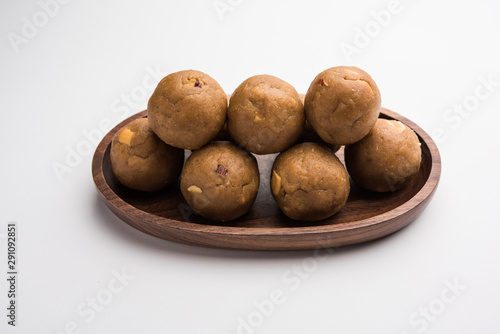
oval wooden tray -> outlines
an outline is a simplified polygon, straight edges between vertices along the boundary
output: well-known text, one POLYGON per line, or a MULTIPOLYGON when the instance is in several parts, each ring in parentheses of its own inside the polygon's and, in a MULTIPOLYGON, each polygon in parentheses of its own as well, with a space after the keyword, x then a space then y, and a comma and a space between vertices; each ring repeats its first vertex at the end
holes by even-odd
MULTIPOLYGON (((428 205, 437 187, 441 171, 441 161, 437 147, 428 134, 413 122, 393 112, 383 108, 380 117, 399 120, 414 130, 420 139, 422 151, 422 161, 420 171, 408 186, 396 192, 382 194, 365 191, 351 182, 351 191, 345 207, 331 218, 312 223, 291 220, 284 215, 272 198, 269 187, 269 178, 275 155, 256 156, 261 174, 261 182, 257 198, 250 212, 236 220, 223 223, 207 220, 192 212, 184 200, 179 188, 179 182, 157 193, 150 194, 127 189, 118 182, 111 169, 110 156, 110 144, 113 136, 124 125, 136 119, 146 116, 146 111, 138 113, 121 122, 106 135, 96 149, 92 163, 92 175, 98 191, 107 207, 117 216, 128 224, 141 231, 164 239, 185 244, 232 249, 263 250, 288 250, 311 249, 350 245, 377 239, 397 231, 411 223, 428 205)), ((336 154, 343 163, 343 147, 336 154)))

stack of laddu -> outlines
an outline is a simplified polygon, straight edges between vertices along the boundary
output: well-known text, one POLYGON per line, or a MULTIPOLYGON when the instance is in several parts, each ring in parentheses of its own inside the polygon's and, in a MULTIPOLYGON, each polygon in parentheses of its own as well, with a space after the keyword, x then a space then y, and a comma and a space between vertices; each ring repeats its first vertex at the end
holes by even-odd
POLYGON ((256 198, 260 181, 259 169, 254 155, 279 153, 273 165, 269 184, 273 198, 285 215, 292 219, 314 221, 327 218, 340 211, 347 201, 350 189, 349 176, 361 187, 374 192, 396 191, 406 185, 419 170, 421 159, 420 143, 415 133, 401 122, 379 118, 381 98, 377 85, 368 73, 356 67, 339 66, 328 69, 318 74, 311 83, 303 102, 296 90, 286 82, 271 75, 257 75, 247 79, 239 85, 229 99, 218 83, 208 75, 199 71, 189 70, 172 73, 161 80, 147 103, 148 117, 131 122, 118 131, 112 141, 111 160, 113 171, 120 182, 127 187, 146 192, 158 191, 172 184, 181 174, 180 189, 187 203, 202 216, 213 220, 226 221, 238 218, 250 210, 256 198), (335 151, 344 144, 346 168, 336 156, 335 151), (184 164, 184 149, 193 151, 184 164))

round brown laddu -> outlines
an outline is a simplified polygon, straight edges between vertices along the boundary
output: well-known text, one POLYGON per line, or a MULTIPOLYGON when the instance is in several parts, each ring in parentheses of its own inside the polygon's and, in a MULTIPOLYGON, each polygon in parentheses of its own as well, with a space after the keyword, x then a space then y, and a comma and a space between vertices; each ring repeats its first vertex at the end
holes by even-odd
POLYGON ((175 181, 181 172, 184 161, 184 150, 169 146, 157 137, 150 127, 147 118, 140 118, 126 125, 117 132, 112 140, 110 155, 111 163, 114 174, 120 182, 127 187, 132 189, 149 192, 157 191, 167 186, 175 181))
POLYGON ((306 94, 304 105, 307 120, 319 136, 327 143, 341 145, 351 144, 361 139, 368 134, 380 114, 381 98, 379 89, 369 74, 357 67, 337 66, 326 70, 318 74, 312 82, 306 94))
POLYGON ((260 177, 257 162, 254 156, 248 152, 239 148, 235 144, 228 142, 214 142, 193 152, 186 161, 181 177, 181 191, 188 204, 203 217, 219 221, 227 221, 235 219, 249 211, 255 200, 259 187, 260 177))
POLYGON ((212 78, 203 72, 192 70, 186 70, 167 75, 159 83, 149 100, 147 108, 151 126, 153 130, 163 141, 172 146, 190 150, 199 148, 206 144, 218 134, 224 125, 227 108, 227 96, 219 84, 212 78))
POLYGON ((297 91, 288 83, 276 77, 269 75, 257 75, 247 79, 238 86, 232 95, 229 102, 227 127, 230 135, 236 143, 256 154, 263 154, 278 153, 294 144, 301 134, 304 126, 305 118, 303 104, 297 91))
POLYGON ((299 220, 313 221, 327 218, 338 212, 346 203, 350 190, 349 177, 345 168, 338 158, 326 147, 317 143, 308 142, 299 144, 281 153, 276 159, 273 165, 271 179, 271 191, 274 198, 285 215, 292 219, 299 220))
POLYGON ((375 125, 367 136, 360 141, 351 145, 345 146, 345 158, 346 166, 351 177, 359 186, 368 190, 379 192, 395 191, 401 188, 409 182, 419 171, 421 160, 421 145, 417 136, 412 129, 399 121, 394 120, 378 119, 375 125))

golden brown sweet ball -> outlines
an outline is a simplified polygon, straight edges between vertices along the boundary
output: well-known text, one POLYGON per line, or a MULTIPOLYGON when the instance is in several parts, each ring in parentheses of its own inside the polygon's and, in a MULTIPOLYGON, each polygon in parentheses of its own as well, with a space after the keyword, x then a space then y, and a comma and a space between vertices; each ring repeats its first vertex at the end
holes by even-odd
POLYGON ((372 128, 380 113, 381 99, 379 89, 369 74, 356 67, 341 66, 328 69, 318 74, 311 84, 306 94, 304 106, 307 120, 322 139, 326 142, 332 144, 344 145, 351 144, 363 138, 372 128))
POLYGON ((345 158, 346 166, 352 179, 361 187, 372 191, 381 192, 394 191, 400 189, 410 181, 419 171, 421 160, 421 149, 419 140, 414 131, 404 124, 395 120, 378 119, 375 125, 367 136, 360 141, 354 144, 345 147, 345 158))
POLYGON ((181 176, 181 191, 188 204, 203 217, 220 221, 227 221, 235 219, 249 211, 255 200, 259 187, 260 177, 256 159, 248 152, 238 148, 235 144, 228 142, 214 142, 192 153, 187 160, 181 176))
POLYGON ((202 147, 215 137, 223 127, 226 118, 227 104, 227 97, 220 85, 212 78, 203 72, 192 70, 186 70, 170 74, 161 80, 149 100, 147 109, 152 130, 164 141, 171 146, 190 150, 202 147))
POLYGON ((271 190, 274 198, 285 215, 292 219, 299 220, 313 221, 327 218, 338 212, 346 203, 350 190, 349 177, 345 168, 338 158, 327 148, 317 143, 308 142, 299 144, 281 153, 276 159, 273 165, 271 179, 271 190))
POLYGON ((235 142, 252 152, 259 154, 277 153, 291 146, 301 135, 305 120, 303 104, 298 93, 291 85, 276 77, 269 75, 257 75, 247 79, 239 85, 230 98, 228 110, 228 132, 235 142))
POLYGON ((112 141, 110 155, 111 162, 113 171, 118 180, 125 186, 132 189, 149 192, 157 191, 167 186, 175 181, 181 172, 184 161, 184 150, 169 146, 157 137, 150 127, 147 118, 142 118, 134 121, 121 128, 115 135, 112 141))

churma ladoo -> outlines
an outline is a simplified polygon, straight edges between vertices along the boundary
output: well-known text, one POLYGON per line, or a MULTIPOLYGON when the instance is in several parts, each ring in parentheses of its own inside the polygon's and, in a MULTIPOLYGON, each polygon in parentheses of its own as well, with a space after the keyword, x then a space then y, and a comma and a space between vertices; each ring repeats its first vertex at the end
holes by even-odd
POLYGON ((174 182, 180 175, 184 161, 184 150, 172 147, 163 142, 150 128, 147 118, 140 118, 126 125, 117 132, 112 140, 110 155, 111 163, 113 171, 118 180, 125 186, 132 189, 148 192, 158 191, 174 182))
POLYGON ((269 75, 257 75, 247 79, 236 88, 229 101, 227 126, 230 135, 237 144, 256 154, 267 154, 280 152, 293 145, 302 133, 305 119, 303 104, 297 91, 288 83, 276 77, 269 75))
POLYGON ((345 147, 345 158, 346 166, 352 179, 361 187, 371 191, 380 192, 394 191, 400 189, 410 181, 419 171, 421 160, 421 145, 417 136, 414 131, 404 124, 395 120, 378 119, 375 125, 367 136, 360 141, 354 144, 345 147))
POLYGON ((346 203, 350 190, 349 177, 345 168, 338 158, 328 149, 321 144, 308 142, 299 144, 281 153, 276 159, 273 165, 271 179, 271 191, 274 198, 285 215, 292 219, 299 220, 313 221, 327 218, 338 212, 346 203))
POLYGON ((248 152, 238 148, 235 144, 228 142, 214 142, 192 153, 186 161, 181 177, 180 187, 183 195, 190 207, 205 218, 221 221, 227 221, 235 219, 249 211, 255 200, 259 188, 260 176, 256 159, 248 152))
POLYGON ((370 131, 379 116, 381 104, 381 96, 377 85, 368 73, 356 67, 344 66, 338 66, 326 70, 318 74, 311 84, 306 94, 304 105, 307 120, 319 136, 327 143, 341 145, 351 144, 360 140, 370 131))
POLYGON ((227 96, 219 84, 212 78, 203 72, 192 70, 186 70, 170 74, 161 80, 149 100, 147 108, 152 130, 164 141, 171 146, 190 150, 202 147, 215 137, 221 130, 225 123, 227 108, 227 96))

